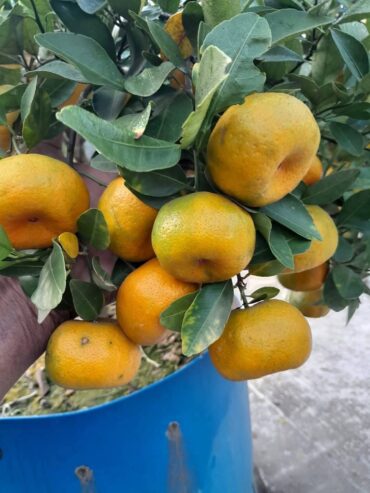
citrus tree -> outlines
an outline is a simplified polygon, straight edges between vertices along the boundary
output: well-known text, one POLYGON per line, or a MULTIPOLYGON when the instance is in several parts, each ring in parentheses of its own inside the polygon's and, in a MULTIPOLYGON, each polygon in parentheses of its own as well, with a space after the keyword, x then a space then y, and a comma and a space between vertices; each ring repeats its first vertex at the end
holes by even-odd
MULTIPOLYGON (((234 288, 238 288, 247 317, 274 325, 276 319, 290 318, 300 337, 290 348, 297 357, 268 370, 272 372, 301 364, 310 352, 306 323, 279 305, 269 314, 270 300, 279 290, 268 286, 252 293, 248 288, 248 275, 279 275, 283 285, 302 292, 314 277, 306 272, 317 269, 311 289, 320 290, 308 304, 338 311, 348 309, 348 321, 360 304, 360 295, 370 293, 366 283, 370 262, 370 177, 368 145, 370 111, 369 34, 366 20, 370 15, 370 0, 255 0, 152 1, 130 0, 1 0, 0 5, 0 144, 1 150, 0 197, 0 275, 16 277, 37 308, 40 322, 52 310, 67 306, 85 321, 95 321, 119 286, 117 316, 127 335, 138 344, 155 344, 168 329, 181 332, 184 355, 196 355, 219 340, 232 310, 234 288), (20 240, 8 223, 26 198, 22 182, 44 175, 34 150, 50 138, 84 179, 98 182, 104 192, 96 208, 90 208, 83 197, 86 190, 79 177, 54 179, 45 208, 68 216, 67 205, 75 200, 73 225, 62 222, 47 243, 40 242, 41 234, 29 232, 20 240), (118 257, 111 273, 103 267, 102 258, 108 249, 118 257), (75 166, 83 149, 91 171, 75 166), (149 329, 136 338, 135 323, 139 319, 149 329), (10 186, 19 194, 9 203, 10 186), (212 261, 215 250, 222 260, 216 265, 212 261), (53 193, 63 181, 63 192, 53 193)), ((215 364, 222 370, 230 363, 219 360, 228 352, 227 331, 213 351, 215 364)), ((37 214, 26 221, 38 222, 42 200, 36 184, 31 200, 37 214)), ((230 378, 259 376, 264 372, 224 372, 230 378)), ((239 326, 240 309, 229 319, 233 328, 239 326)))

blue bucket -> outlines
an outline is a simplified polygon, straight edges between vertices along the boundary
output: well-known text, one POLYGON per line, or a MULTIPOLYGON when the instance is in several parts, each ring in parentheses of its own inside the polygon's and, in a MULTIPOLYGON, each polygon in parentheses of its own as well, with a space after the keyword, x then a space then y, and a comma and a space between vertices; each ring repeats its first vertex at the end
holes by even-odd
POLYGON ((0 418, 0 493, 7 493, 156 493, 252 493, 252 461, 250 419, 246 384, 229 382, 221 377, 214 369, 206 353, 170 376, 133 394, 87 410, 47 416, 0 418))

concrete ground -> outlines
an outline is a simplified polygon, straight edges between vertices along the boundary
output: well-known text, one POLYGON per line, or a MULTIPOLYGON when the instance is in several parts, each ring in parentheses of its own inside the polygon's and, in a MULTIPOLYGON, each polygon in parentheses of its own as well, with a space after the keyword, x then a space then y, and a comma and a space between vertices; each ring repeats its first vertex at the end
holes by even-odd
MULTIPOLYGON (((259 479, 259 491, 275 493, 370 493, 370 298, 366 298, 348 326, 346 326, 346 313, 331 313, 324 319, 309 319, 313 334, 314 347, 310 360, 300 369, 269 376, 249 383, 254 443, 254 459, 259 479)), ((263 284, 272 286, 273 282, 263 284)))

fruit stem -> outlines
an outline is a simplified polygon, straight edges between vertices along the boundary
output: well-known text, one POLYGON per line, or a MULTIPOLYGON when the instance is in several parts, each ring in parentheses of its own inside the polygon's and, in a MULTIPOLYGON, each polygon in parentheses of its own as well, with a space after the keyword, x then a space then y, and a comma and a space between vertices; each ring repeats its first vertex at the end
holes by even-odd
POLYGON ((237 276, 237 282, 236 286, 238 289, 239 290, 242 301, 244 308, 248 308, 248 304, 246 292, 246 285, 245 278, 243 278, 239 273, 237 276))
POLYGON ((140 347, 142 356, 148 364, 152 365, 153 367, 158 368, 160 367, 160 364, 155 361, 148 356, 144 351, 142 347, 140 347))

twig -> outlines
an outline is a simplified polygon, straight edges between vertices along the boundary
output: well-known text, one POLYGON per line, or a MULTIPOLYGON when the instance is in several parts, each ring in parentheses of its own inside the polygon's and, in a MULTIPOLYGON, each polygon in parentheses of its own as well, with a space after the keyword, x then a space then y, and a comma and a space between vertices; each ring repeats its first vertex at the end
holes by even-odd
POLYGON ((38 13, 34 0, 31 0, 32 7, 35 15, 35 20, 38 25, 41 32, 44 33, 45 33, 45 31, 38 13))
POLYGON ((73 166, 74 162, 74 154, 76 142, 77 133, 75 132, 76 131, 70 130, 68 138, 67 158, 70 166, 73 166))
POLYGON ((247 276, 243 278, 240 273, 237 276, 237 282, 236 286, 238 289, 239 290, 242 301, 244 308, 247 308, 248 306, 247 296, 245 292, 246 288, 246 284, 245 280, 247 276))

